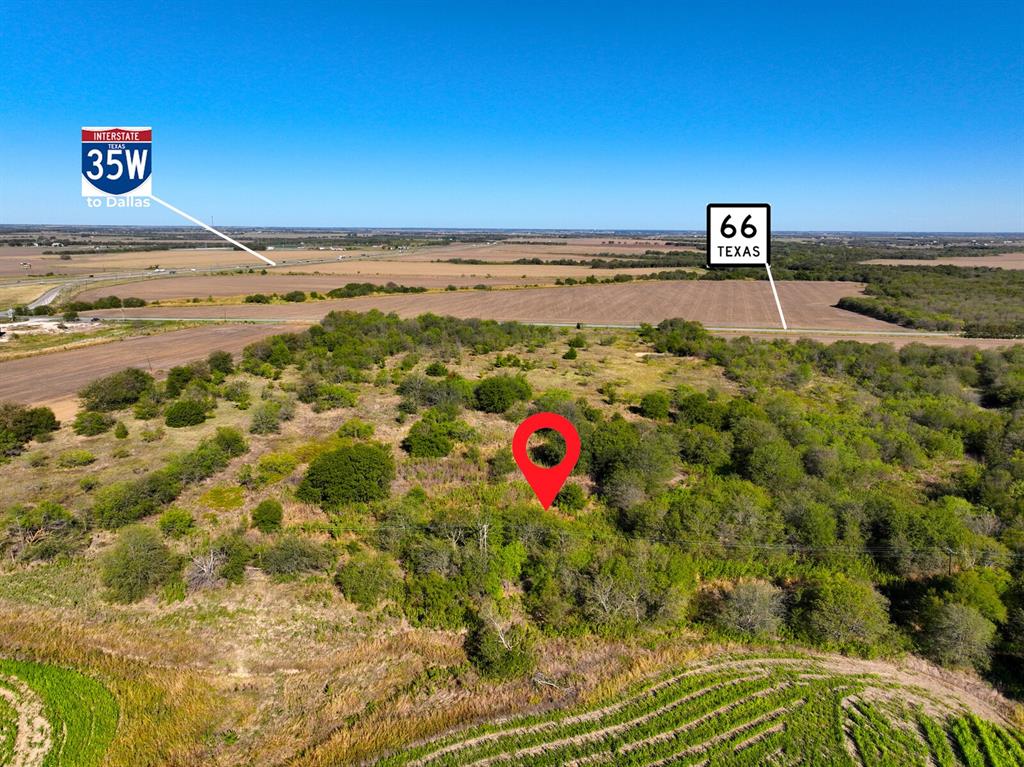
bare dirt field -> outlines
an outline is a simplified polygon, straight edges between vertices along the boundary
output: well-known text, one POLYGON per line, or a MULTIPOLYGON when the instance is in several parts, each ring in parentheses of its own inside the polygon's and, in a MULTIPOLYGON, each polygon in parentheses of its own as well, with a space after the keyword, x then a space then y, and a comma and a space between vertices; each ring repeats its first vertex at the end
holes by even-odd
MULTIPOLYGON (((682 249, 667 244, 662 240, 630 239, 606 239, 588 238, 502 240, 492 244, 458 242, 396 250, 377 246, 346 250, 331 250, 284 248, 264 253, 283 267, 312 271, 317 267, 311 264, 298 264, 299 261, 334 262, 339 258, 368 258, 420 262, 460 258, 480 259, 496 263, 508 262, 523 258, 555 259, 560 258, 591 258, 600 253, 614 253, 624 255, 641 255, 648 250, 682 249)), ((264 264, 245 254, 227 247, 193 248, 120 253, 102 252, 70 255, 70 260, 62 260, 57 254, 43 255, 43 251, 60 250, 50 245, 34 247, 0 246, 0 277, 25 277, 50 273, 77 276, 98 273, 145 270, 157 265, 165 269, 262 268, 264 264)))
POLYGON ((665 240, 632 239, 631 240, 594 238, 571 238, 546 240, 542 239, 504 240, 492 243, 454 243, 443 248, 423 248, 411 251, 403 260, 417 261, 452 258, 478 259, 496 263, 509 262, 524 258, 540 258, 546 260, 566 258, 586 260, 604 254, 642 256, 649 250, 664 251, 695 251, 699 249, 668 244, 665 240))
MULTIPOLYGON (((656 271, 651 269, 592 270, 586 267, 495 264, 477 265, 396 261, 354 261, 308 266, 310 274, 281 274, 279 270, 272 270, 267 274, 179 276, 150 279, 88 289, 76 296, 85 301, 110 295, 139 297, 148 301, 211 296, 218 297, 243 295, 253 293, 282 293, 294 290, 327 292, 350 282, 393 283, 411 287, 444 288, 450 285, 469 287, 479 284, 494 286, 512 286, 553 284, 555 279, 570 277, 578 279, 594 276, 605 278, 619 273, 639 275, 656 271)), ((306 271, 299 266, 294 271, 306 271)))
MULTIPOLYGON (((430 312, 465 317, 542 322, 635 325, 643 322, 656 323, 670 317, 685 317, 713 327, 774 328, 780 324, 768 282, 738 281, 652 281, 621 284, 495 291, 470 291, 367 297, 270 306, 255 305, 159 307, 93 312, 89 315, 158 318, 192 318, 300 320, 315 321, 331 310, 365 311, 374 308, 407 316, 430 312)), ((860 284, 840 282, 779 282, 778 287, 790 327, 814 330, 839 330, 900 333, 899 326, 833 307, 840 297, 860 293, 860 284)))
MULTIPOLYGON (((134 338, 78 349, 39 355, 0 363, 0 399, 29 404, 58 402, 70 398, 84 385, 95 379, 124 367, 135 366, 162 376, 172 366, 205 356, 217 348, 235 353, 254 341, 271 334, 297 330, 296 325, 283 326, 271 324, 235 324, 192 328, 150 336, 134 338)), ((67 417, 67 409, 61 408, 64 412, 57 417, 67 417)))
POLYGON ((1024 253, 1007 253, 993 256, 939 258, 934 260, 922 259, 872 259, 863 263, 894 266, 931 266, 948 265, 966 267, 993 267, 1014 270, 1024 270, 1024 253))

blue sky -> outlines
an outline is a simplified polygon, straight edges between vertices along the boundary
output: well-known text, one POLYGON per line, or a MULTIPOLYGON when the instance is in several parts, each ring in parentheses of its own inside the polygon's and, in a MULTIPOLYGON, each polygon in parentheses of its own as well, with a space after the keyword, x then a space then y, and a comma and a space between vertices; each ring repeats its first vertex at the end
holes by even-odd
POLYGON ((165 210, 91 211, 80 197, 80 126, 153 125, 154 193, 200 218, 227 225, 702 229, 704 205, 712 201, 772 202, 775 229, 1024 231, 1024 4, 1016 3, 824 3, 559 3, 265 2, 101 3, 0 0, 0 223, 174 224, 181 221, 165 210))

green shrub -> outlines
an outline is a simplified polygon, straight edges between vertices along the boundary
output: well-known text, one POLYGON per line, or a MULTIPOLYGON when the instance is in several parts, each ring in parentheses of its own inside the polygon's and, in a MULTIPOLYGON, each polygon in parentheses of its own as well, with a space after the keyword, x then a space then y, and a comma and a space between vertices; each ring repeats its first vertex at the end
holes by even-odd
POLYGON ((260 566, 266 573, 276 576, 287 576, 322 569, 330 563, 330 553, 327 547, 305 538, 294 536, 286 536, 264 550, 260 558, 260 566))
POLYGON ((570 348, 581 349, 586 348, 587 344, 585 336, 581 333, 577 333, 569 340, 568 344, 570 348))
POLYGON ((93 411, 82 411, 77 415, 72 427, 75 433, 81 436, 96 436, 110 430, 115 422, 114 418, 104 413, 93 411))
POLYGON ((401 444, 403 448, 411 457, 427 457, 440 458, 448 455, 454 447, 454 443, 449 435, 449 429, 445 422, 432 419, 424 418, 413 425, 401 444))
POLYGON ((510 448, 500 448, 492 457, 488 459, 488 479, 492 482, 497 482, 503 480, 507 475, 515 470, 517 466, 510 448))
POLYGON ((338 436, 344 438, 368 439, 374 435, 374 425, 366 422, 358 418, 351 418, 340 426, 337 432, 338 436))
POLYGON ((448 375, 448 369, 441 361, 432 361, 426 368, 424 372, 427 376, 436 377, 444 377, 448 375))
POLYGON ((223 561, 218 571, 218 575, 233 584, 239 584, 243 582, 246 568, 253 560, 254 552, 251 545, 240 534, 234 533, 219 537, 214 543, 214 550, 219 553, 223 561))
POLYGON ((93 504, 92 513, 99 525, 106 528, 116 528, 150 515, 154 513, 162 506, 174 500, 181 492, 181 481, 169 471, 155 471, 140 480, 117 482, 98 491, 93 504))
POLYGON ((429 572, 424 575, 411 578, 407 580, 405 611, 412 625, 443 629, 458 629, 464 626, 466 618, 466 599, 453 581, 435 572, 429 572))
POLYGON ((532 391, 526 379, 521 376, 510 376, 502 375, 485 379, 478 384, 474 393, 477 408, 485 412, 496 413, 502 413, 509 409, 514 402, 529 400, 532 395, 532 391))
POLYGON ((160 529, 165 536, 176 539, 183 537, 193 529, 194 525, 194 519, 192 513, 187 510, 175 507, 172 507, 163 512, 160 516, 158 522, 160 529))
POLYGON ((121 409, 134 404, 146 393, 151 393, 154 388, 154 377, 146 372, 136 368, 128 368, 92 382, 78 393, 86 410, 107 412, 121 409))
POLYGON ((223 386, 222 396, 229 401, 234 403, 240 410, 245 410, 249 408, 251 404, 251 395, 249 387, 247 383, 243 381, 233 381, 223 386))
POLYGON ((129 435, 126 425, 122 422, 118 421, 114 429, 114 437, 120 440, 126 439, 129 435))
POLYGON ((231 375, 234 371, 233 358, 231 354, 225 351, 219 350, 215 350, 208 355, 207 360, 207 364, 210 370, 214 372, 218 372, 224 375, 231 375))
POLYGON ((59 428, 59 424, 50 408, 26 408, 17 404, 2 402, 0 406, 0 458, 6 455, 16 455, 24 444, 33 439, 43 440, 43 438, 59 428))
POLYGON ((335 583, 347 600, 368 611, 382 601, 400 599, 402 592, 402 580, 396 564, 388 555, 361 551, 351 556, 338 569, 335 576, 335 583))
POLYGON ((656 420, 665 420, 669 418, 670 398, 666 393, 658 391, 649 393, 643 396, 640 403, 639 410, 640 414, 645 417, 656 420))
POLYGON ((238 457, 248 452, 249 448, 248 444, 242 433, 238 430, 232 427, 218 427, 212 439, 213 443, 219 447, 229 457, 238 457))
POLYGON ((182 399, 171 403, 165 410, 165 425, 172 428, 179 428, 197 425, 203 423, 206 419, 206 409, 202 403, 189 399, 182 399))
POLYGON ((95 455, 88 450, 80 449, 70 449, 61 453, 57 460, 58 465, 63 468, 79 467, 88 465, 96 461, 95 455))
POLYGON ((562 488, 556 496, 553 504, 562 511, 569 512, 579 511, 585 507, 587 502, 587 497, 585 492, 579 484, 572 482, 568 482, 562 488))
POLYGON ((143 394, 135 404, 133 408, 133 414, 136 419, 143 420, 150 420, 156 418, 160 415, 160 406, 151 393, 148 392, 143 394))
POLYGON ((252 294, 246 296, 244 299, 244 303, 267 304, 271 303, 271 298, 264 294, 252 294))
POLYGON ((345 503, 374 501, 388 497, 391 483, 395 475, 394 461, 389 446, 377 443, 357 443, 323 453, 313 461, 297 491, 297 496, 300 500, 321 505, 324 509, 333 509, 345 503))
POLYGON ((271 533, 281 530, 283 515, 283 507, 279 501, 271 499, 267 499, 258 504, 252 513, 252 526, 260 531, 264 533, 271 533))
POLYGON ((304 302, 307 300, 307 296, 305 292, 298 290, 287 292, 282 297, 284 301, 291 302, 304 302))
POLYGON ((115 602, 130 603, 140 600, 170 580, 180 569, 179 563, 154 529, 143 526, 132 526, 123 530, 111 550, 103 557, 101 567, 101 578, 108 599, 115 602))
POLYGON ((567 360, 576 360, 578 357, 578 351, 574 348, 570 348, 562 355, 562 359, 567 360))

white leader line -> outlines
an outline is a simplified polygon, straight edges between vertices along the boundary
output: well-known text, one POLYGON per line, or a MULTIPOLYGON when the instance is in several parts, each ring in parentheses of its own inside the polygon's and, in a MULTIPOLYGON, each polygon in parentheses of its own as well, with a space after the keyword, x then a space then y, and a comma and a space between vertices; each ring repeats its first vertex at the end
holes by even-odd
POLYGON ((173 212, 209 231, 246 252, 256 257, 271 266, 277 266, 276 262, 258 253, 223 233, 219 231, 154 195, 150 194, 149 197, 156 202, 173 212))
POLYGON ((774 298, 778 311, 781 323, 784 330, 788 330, 788 328, 783 312, 778 294, 771 271, 770 264, 765 264, 774 298))

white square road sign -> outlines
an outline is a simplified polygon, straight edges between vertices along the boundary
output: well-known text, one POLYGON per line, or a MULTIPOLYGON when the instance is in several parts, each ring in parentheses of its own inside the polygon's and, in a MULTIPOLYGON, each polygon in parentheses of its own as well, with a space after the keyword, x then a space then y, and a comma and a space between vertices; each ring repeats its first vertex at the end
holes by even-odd
POLYGON ((708 268, 770 265, 770 205, 765 203, 712 203, 707 205, 707 264, 708 268))

